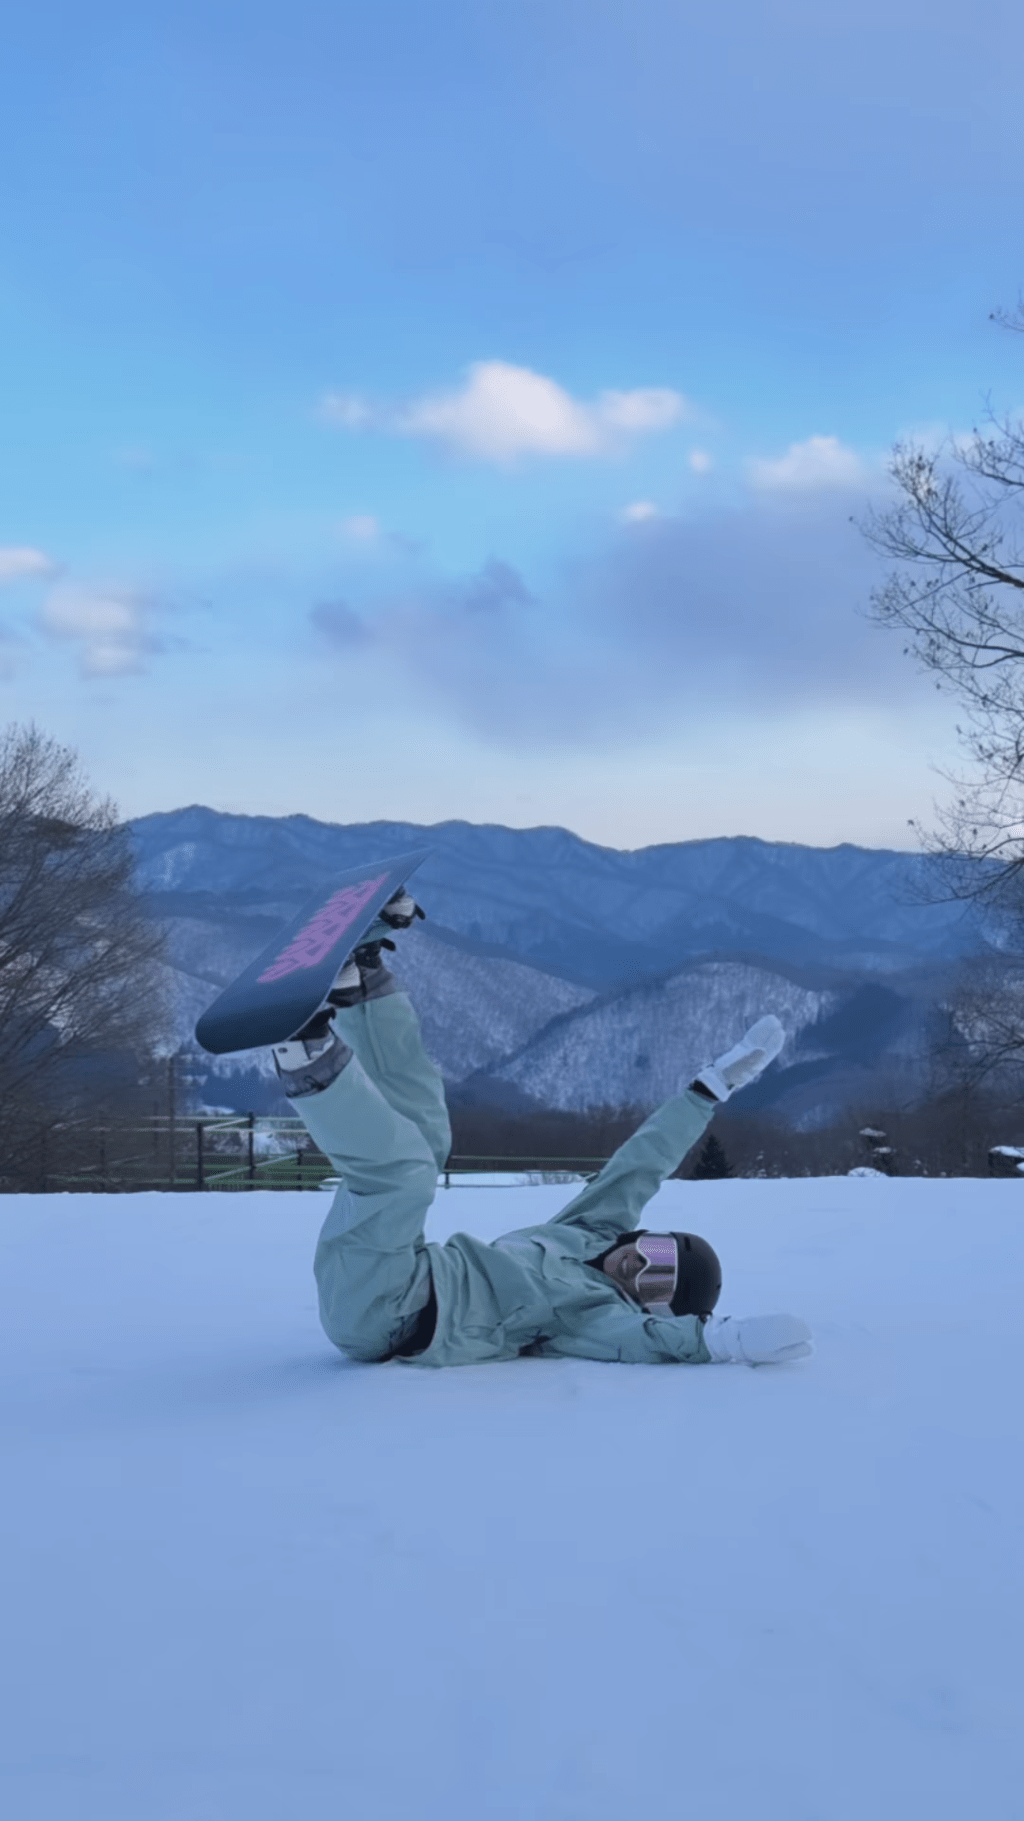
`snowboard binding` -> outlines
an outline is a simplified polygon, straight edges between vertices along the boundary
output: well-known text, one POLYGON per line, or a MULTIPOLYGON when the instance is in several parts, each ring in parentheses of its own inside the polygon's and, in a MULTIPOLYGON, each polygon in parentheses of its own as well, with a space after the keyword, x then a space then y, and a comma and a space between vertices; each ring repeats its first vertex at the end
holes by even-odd
MULTIPOLYGON (((317 1042, 330 1034, 335 1010, 350 1008, 371 998, 383 996, 382 989, 388 990, 391 981, 381 954, 383 950, 396 952, 396 944, 390 937, 382 935, 358 945, 343 964, 327 996, 327 1001, 296 1035, 296 1041, 317 1042)), ((378 913, 378 921, 397 931, 410 928, 417 918, 424 919, 426 914, 402 886, 378 913)))
MULTIPOLYGON (((403 930, 409 928, 417 918, 425 919, 426 914, 403 886, 396 892, 379 913, 379 919, 395 930, 403 930)), ((393 948, 394 944, 384 938, 384 945, 393 948)))

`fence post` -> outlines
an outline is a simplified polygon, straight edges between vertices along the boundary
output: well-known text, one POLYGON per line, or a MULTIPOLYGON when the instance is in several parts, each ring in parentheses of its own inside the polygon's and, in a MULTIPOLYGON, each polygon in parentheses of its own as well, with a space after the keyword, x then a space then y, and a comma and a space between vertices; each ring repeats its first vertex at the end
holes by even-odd
POLYGON ((255 1159, 254 1138, 255 1114, 251 1112, 248 1116, 248 1185, 250 1190, 254 1189, 255 1177, 255 1159))
POLYGON ((168 1059, 168 1168, 169 1188, 173 1191, 176 1186, 176 1057, 172 1054, 168 1059))
POLYGON ((201 1120, 197 1120, 196 1125, 197 1158, 196 1177, 196 1188, 201 1191, 205 1189, 204 1166, 204 1128, 201 1120))

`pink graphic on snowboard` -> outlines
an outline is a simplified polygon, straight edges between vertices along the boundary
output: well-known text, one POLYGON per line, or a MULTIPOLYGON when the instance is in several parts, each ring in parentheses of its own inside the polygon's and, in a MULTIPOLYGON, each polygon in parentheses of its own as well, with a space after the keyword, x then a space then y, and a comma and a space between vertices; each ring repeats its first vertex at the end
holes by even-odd
POLYGON ((345 932, 355 921, 366 904, 388 877, 387 871, 378 876, 338 889, 263 973, 258 978, 258 984, 270 983, 298 971, 315 967, 323 960, 345 932))

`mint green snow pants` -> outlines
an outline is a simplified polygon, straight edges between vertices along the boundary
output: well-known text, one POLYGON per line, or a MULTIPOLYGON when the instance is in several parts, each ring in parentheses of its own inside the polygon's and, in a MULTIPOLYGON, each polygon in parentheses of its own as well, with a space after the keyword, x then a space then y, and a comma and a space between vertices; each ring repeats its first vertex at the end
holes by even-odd
POLYGON ((292 1102, 315 1142, 330 1159, 342 1180, 320 1235, 314 1259, 321 1324, 332 1342, 358 1361, 381 1361, 407 1350, 434 1296, 431 1273, 423 1235, 424 1221, 452 1143, 441 1075, 423 1049, 418 1020, 406 993, 395 991, 336 1013, 334 1030, 355 1054, 326 1089, 292 1102))

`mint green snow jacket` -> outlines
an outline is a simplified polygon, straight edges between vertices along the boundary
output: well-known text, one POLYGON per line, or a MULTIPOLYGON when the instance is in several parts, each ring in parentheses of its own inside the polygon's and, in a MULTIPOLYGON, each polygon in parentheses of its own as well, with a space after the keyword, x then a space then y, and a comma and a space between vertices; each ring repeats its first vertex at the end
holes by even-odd
POLYGON ((631 1363, 704 1363, 710 1360, 697 1318, 649 1315, 589 1261, 601 1256, 638 1223, 642 1208, 704 1130, 714 1111, 713 1104, 689 1092, 664 1104, 613 1157, 598 1176, 554 1220, 507 1234, 489 1243, 459 1232, 445 1243, 426 1246, 438 1305, 437 1327, 430 1347, 409 1362, 423 1367, 511 1359, 524 1352, 545 1357, 567 1356, 631 1363))
POLYGON ((553 1220, 488 1242, 460 1232, 443 1244, 425 1243, 423 1226, 451 1140, 440 1074, 424 1053, 417 1020, 405 992, 397 991, 337 1014, 337 1035, 355 1053, 324 1090, 293 1101, 315 1141, 331 1158, 342 1181, 318 1242, 314 1263, 322 1325, 333 1342, 357 1360, 402 1357, 433 1292, 438 1309, 432 1341, 409 1362, 426 1368, 511 1359, 522 1353, 641 1363, 708 1362, 697 1318, 649 1315, 591 1263, 637 1225, 648 1201, 705 1130, 715 1104, 689 1091, 669 1100, 621 1147, 592 1182, 553 1220))

